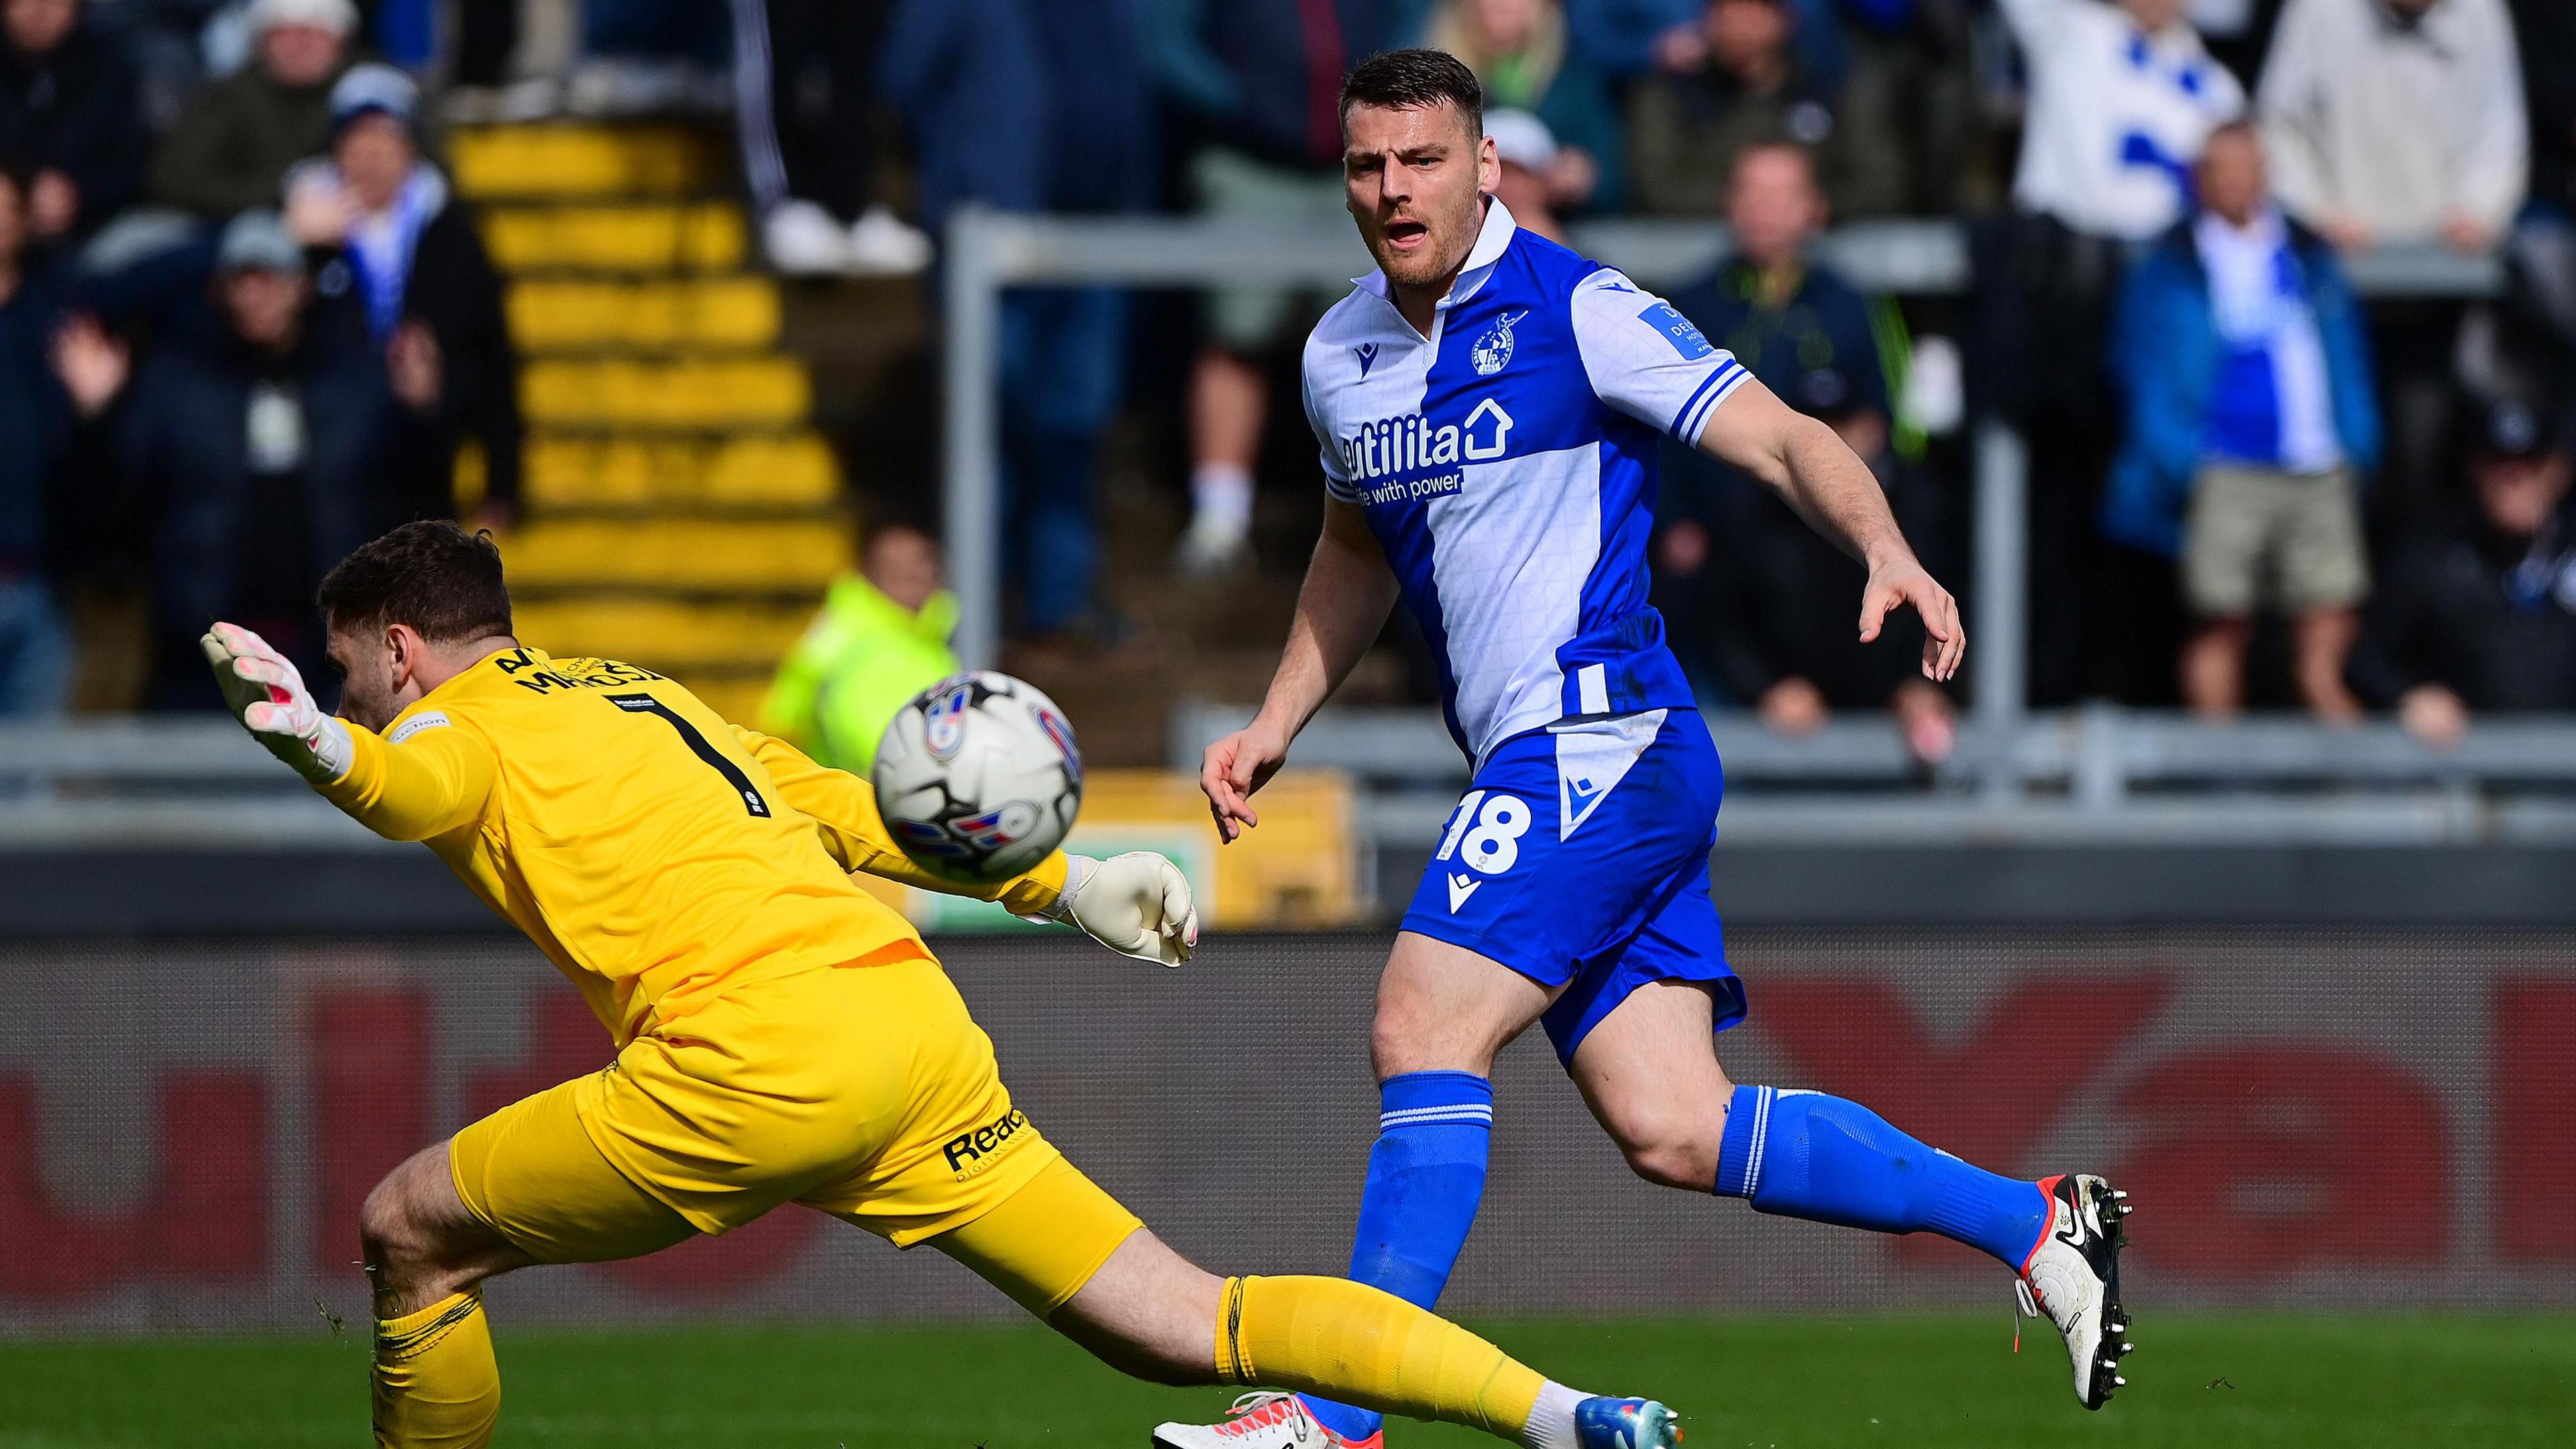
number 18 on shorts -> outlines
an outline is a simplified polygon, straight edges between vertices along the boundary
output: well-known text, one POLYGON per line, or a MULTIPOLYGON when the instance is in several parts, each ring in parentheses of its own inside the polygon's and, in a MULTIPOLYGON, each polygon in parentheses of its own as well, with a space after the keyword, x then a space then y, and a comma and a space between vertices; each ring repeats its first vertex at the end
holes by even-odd
POLYGON ((1640 983, 1667 977, 1732 983, 1708 886, 1708 865, 1723 777, 1703 721, 1688 711, 1651 711, 1613 719, 1576 722, 1516 737, 1495 748, 1444 824, 1430 863, 1402 921, 1402 928, 1475 951, 1546 987, 1567 987, 1546 1023, 1562 1054, 1569 1055, 1582 1033, 1640 983))

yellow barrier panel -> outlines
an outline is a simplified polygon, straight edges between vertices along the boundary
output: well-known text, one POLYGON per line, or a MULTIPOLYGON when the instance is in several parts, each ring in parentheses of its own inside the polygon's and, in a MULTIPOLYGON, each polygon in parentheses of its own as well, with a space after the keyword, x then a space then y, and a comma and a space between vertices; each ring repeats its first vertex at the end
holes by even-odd
POLYGON ((793 433, 774 436, 747 436, 711 442, 691 439, 583 438, 539 435, 528 447, 523 488, 533 507, 545 508, 690 504, 703 506, 822 507, 836 499, 840 475, 831 449, 817 434, 793 433))
MULTIPOLYGON (((1159 770, 1101 770, 1088 776, 1082 812, 1065 848, 1097 858, 1133 850, 1154 850, 1174 860, 1191 880, 1203 927, 1230 930, 1265 928, 1318 929, 1362 923, 1373 909, 1359 885, 1355 796, 1349 777, 1326 771, 1288 771, 1275 778, 1258 796, 1262 824, 1230 845, 1222 846, 1194 776, 1159 770)), ((1008 929, 1015 920, 993 905, 913 889, 900 895, 906 914, 925 930, 1008 929)))
POLYGON ((767 594, 817 594, 850 562, 849 531, 836 520, 750 520, 678 519, 643 521, 599 519, 541 519, 513 531, 500 542, 514 588, 599 586, 656 589, 735 589, 767 594))
POLYGON ((483 236, 497 267, 507 274, 552 270, 654 274, 732 271, 744 265, 748 233, 740 209, 729 202, 681 205, 595 205, 493 208, 483 213, 483 236))
POLYGON ((509 290, 508 317, 512 337, 525 351, 540 351, 619 346, 667 350, 686 348, 745 349, 766 348, 776 341, 782 316, 777 288, 765 278, 731 277, 713 280, 664 283, 547 280, 519 282, 509 290))
POLYGON ((810 380, 801 362, 781 357, 661 361, 616 360, 531 362, 521 371, 522 410, 532 424, 565 426, 627 426, 645 428, 705 428, 792 424, 805 420, 811 404, 810 380))
POLYGON ((718 180, 707 138, 697 132, 662 126, 609 126, 558 124, 463 129, 450 136, 447 147, 451 170, 460 192, 468 197, 599 197, 625 195, 682 195, 705 190, 718 180))

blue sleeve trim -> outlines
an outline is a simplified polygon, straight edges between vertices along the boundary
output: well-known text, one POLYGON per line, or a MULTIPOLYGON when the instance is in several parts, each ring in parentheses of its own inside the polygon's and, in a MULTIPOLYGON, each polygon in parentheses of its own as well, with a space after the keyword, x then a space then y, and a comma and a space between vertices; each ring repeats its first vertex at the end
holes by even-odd
POLYGON ((1688 446, 1695 445, 1698 432, 1704 427, 1707 412, 1713 409, 1746 373, 1742 366, 1730 359, 1720 367, 1712 371, 1684 403, 1668 430, 1671 436, 1688 446))

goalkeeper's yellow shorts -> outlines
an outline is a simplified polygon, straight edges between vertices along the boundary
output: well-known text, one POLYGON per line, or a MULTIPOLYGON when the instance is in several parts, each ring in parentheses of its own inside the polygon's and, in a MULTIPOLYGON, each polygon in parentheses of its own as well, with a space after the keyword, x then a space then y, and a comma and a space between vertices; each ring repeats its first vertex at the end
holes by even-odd
POLYGON ((789 1201, 836 1215, 905 1247, 932 1240, 1042 1316, 1070 1297, 1140 1222, 1068 1163, 1009 1100, 986 1036, 936 962, 911 960, 859 968, 817 971, 743 985, 660 1033, 636 1038, 609 1067, 521 1100, 463 1129, 449 1144, 458 1195, 473 1215, 541 1263, 602 1261, 649 1254, 698 1233, 723 1233, 789 1201))

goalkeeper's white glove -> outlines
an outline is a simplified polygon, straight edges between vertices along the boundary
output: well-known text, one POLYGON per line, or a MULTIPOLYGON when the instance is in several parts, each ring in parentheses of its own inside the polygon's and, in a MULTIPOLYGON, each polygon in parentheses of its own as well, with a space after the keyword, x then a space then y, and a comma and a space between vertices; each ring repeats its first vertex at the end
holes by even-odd
POLYGON ((1070 854, 1066 884, 1047 917, 1071 922, 1095 939, 1128 957, 1175 967, 1189 958, 1198 934, 1197 914, 1188 880, 1170 860, 1151 852, 1132 852, 1101 860, 1070 854))
POLYGON ((233 713, 260 743, 310 781, 327 782, 345 773, 354 757, 351 737, 343 722, 322 713, 295 666, 252 631, 218 621, 200 641, 233 713))

